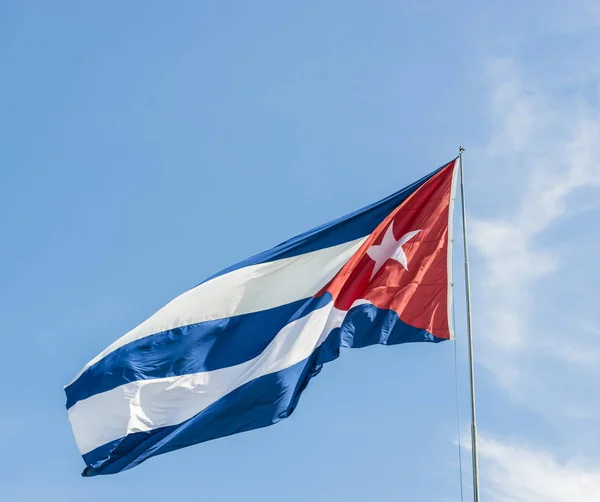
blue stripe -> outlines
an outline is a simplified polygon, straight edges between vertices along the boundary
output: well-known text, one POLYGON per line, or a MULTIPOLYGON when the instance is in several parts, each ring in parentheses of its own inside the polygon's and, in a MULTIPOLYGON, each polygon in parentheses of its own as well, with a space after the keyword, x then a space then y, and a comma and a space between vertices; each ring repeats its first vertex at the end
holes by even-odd
POLYGON ((339 357, 340 348, 360 348, 377 344, 384 345, 392 345, 417 342, 431 342, 438 343, 447 339, 436 337, 425 329, 417 328, 408 324, 401 320, 396 312, 392 310, 380 309, 371 304, 364 304, 352 308, 348 312, 341 327, 333 330, 320 348, 317 363, 322 365, 339 357))
POLYGON ((318 298, 307 298, 268 310, 184 326, 136 340, 115 350, 91 366, 74 382, 65 389, 67 397, 67 409, 80 400, 134 381, 176 376, 214 370, 240 364, 256 357, 264 350, 284 326, 328 304, 332 299, 331 294, 327 293, 318 298))
POLYGON ((449 165, 453 160, 412 184, 389 196, 354 212, 308 231, 290 239, 269 250, 258 254, 220 271, 201 283, 240 268, 299 255, 352 241, 370 234, 391 212, 405 201, 409 196, 440 171, 449 165))
POLYGON ((340 347, 362 347, 375 344, 397 344, 411 342, 437 342, 442 341, 424 330, 413 327, 400 320, 394 311, 381 310, 371 305, 361 305, 350 310, 341 328, 332 331, 322 346, 308 358, 285 370, 258 378, 236 389, 192 418, 180 424, 144 432, 134 433, 104 445, 84 455, 84 460, 88 466, 81 475, 86 476, 115 473, 134 467, 151 457, 187 446, 230 435, 271 425, 291 415, 295 408, 302 392, 312 377, 319 373, 324 363, 331 361, 339 356, 340 347))

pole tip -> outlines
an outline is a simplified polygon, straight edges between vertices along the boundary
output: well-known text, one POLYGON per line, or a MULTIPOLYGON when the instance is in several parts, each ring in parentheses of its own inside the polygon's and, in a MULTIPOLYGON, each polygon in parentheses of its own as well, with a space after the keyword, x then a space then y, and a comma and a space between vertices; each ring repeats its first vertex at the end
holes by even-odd
POLYGON ((459 149, 459 153, 463 153, 465 150, 466 149, 462 146, 460 146, 459 149))

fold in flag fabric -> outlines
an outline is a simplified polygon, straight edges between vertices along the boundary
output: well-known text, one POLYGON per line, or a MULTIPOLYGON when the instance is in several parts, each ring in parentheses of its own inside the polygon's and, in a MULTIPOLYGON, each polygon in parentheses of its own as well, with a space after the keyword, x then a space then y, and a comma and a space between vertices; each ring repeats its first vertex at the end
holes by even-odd
POLYGON ((389 345, 410 342, 438 342, 450 339, 452 215, 457 164, 455 159, 422 179, 376 203, 293 238, 273 248, 221 271, 178 297, 92 359, 66 388, 68 414, 76 441, 85 462, 84 476, 116 473, 135 466, 153 456, 201 442, 271 425, 291 415, 310 379, 319 373, 323 364, 337 358, 342 347, 353 348, 379 344, 389 345))

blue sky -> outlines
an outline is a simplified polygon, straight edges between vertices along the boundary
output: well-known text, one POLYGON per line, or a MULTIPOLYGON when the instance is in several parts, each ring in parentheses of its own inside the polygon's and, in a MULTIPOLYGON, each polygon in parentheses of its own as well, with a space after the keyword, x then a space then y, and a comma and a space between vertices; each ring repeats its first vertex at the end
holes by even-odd
MULTIPOLYGON (((234 500, 459 501, 453 346, 421 344, 347 351, 311 383, 294 415, 278 425, 174 452, 119 475, 85 479, 78 476, 83 467, 70 430, 62 388, 90 358, 181 292, 228 265, 397 190, 456 156, 458 145, 465 143, 471 246, 483 494, 488 502, 588 502, 600 500, 599 372, 598 247, 600 243, 600 9, 595 1, 539 1, 521 2, 126 2, 4 2, 0 9, 0 226, 2 230, 0 298, 2 325, 0 443, 0 498, 9 501, 234 500)), ((468 433, 467 373, 463 298, 456 297, 462 431, 468 433)), ((468 458, 464 456, 465 496, 470 495, 468 458)), ((462 287, 460 255, 454 256, 458 290, 462 287)))

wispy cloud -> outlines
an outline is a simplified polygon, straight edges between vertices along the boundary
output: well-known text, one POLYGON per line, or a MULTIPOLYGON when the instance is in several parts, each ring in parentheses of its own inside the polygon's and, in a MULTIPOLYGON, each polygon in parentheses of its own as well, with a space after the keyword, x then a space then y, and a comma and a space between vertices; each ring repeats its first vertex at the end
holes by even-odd
POLYGON ((535 311, 534 300, 541 282, 554 276, 562 269, 561 257, 566 251, 563 230, 558 230, 554 239, 548 237, 554 227, 566 216, 569 205, 580 206, 572 197, 581 188, 600 189, 600 123, 593 111, 581 103, 556 99, 543 93, 528 79, 526 85, 515 61, 504 59, 491 63, 493 134, 479 161, 495 172, 504 164, 511 164, 518 201, 502 209, 503 216, 474 219, 472 223, 472 242, 481 259, 479 269, 481 306, 480 325, 486 325, 482 342, 481 362, 494 374, 505 389, 514 390, 524 368, 517 357, 523 352, 542 348, 541 355, 554 351, 553 357, 563 357, 568 363, 581 356, 576 346, 562 337, 558 344, 550 343, 555 335, 535 317, 544 315, 535 311))
POLYGON ((507 443, 492 439, 482 437, 480 443, 481 460, 485 475, 483 484, 485 500, 493 502, 597 502, 600 498, 600 468, 591 468, 582 461, 577 462, 573 461, 560 462, 549 453, 523 444, 507 443))

